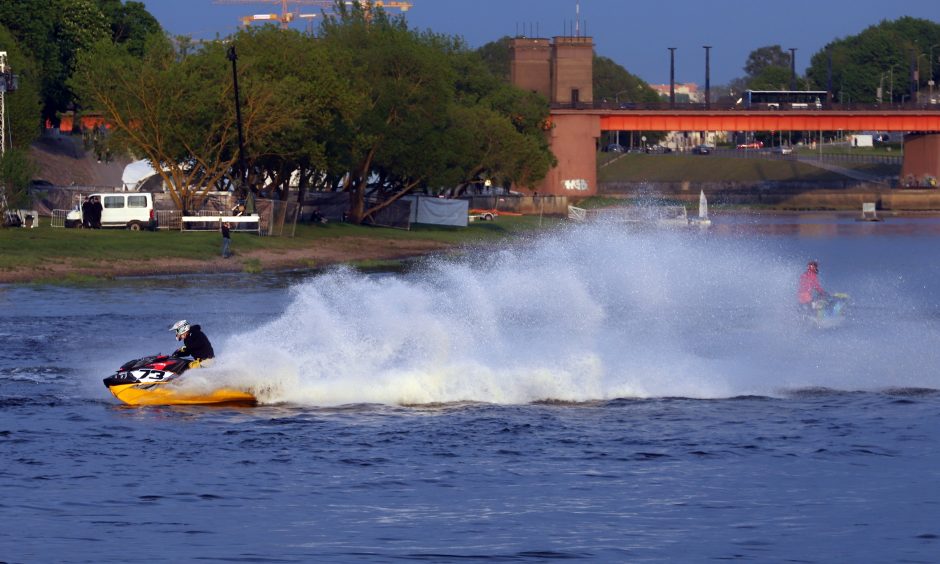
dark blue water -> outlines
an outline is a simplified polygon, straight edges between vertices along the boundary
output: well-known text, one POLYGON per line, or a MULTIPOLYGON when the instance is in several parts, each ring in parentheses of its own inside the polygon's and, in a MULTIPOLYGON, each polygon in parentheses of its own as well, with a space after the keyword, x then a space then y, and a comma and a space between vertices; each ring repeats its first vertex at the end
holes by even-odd
POLYGON ((718 217, 709 233, 645 233, 603 228, 573 229, 466 259, 430 262, 405 275, 366 275, 341 270, 319 275, 218 276, 129 280, 90 287, 6 286, 0 293, 0 562, 192 561, 272 562, 657 561, 936 562, 940 553, 940 383, 937 372, 940 308, 935 248, 940 221, 897 219, 874 225, 815 215, 808 217, 718 217), (167 326, 181 317, 203 325, 220 357, 201 377, 253 389, 264 402, 257 408, 121 407, 100 382, 124 360, 176 347, 167 326), (821 260, 823 285, 852 295, 849 320, 825 332, 804 326, 792 312, 795 279, 809 256, 821 260))

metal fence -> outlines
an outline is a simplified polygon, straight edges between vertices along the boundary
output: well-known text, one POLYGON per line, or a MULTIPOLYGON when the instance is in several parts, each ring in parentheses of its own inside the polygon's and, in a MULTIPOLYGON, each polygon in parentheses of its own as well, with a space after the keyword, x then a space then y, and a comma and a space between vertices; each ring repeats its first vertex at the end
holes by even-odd
MULTIPOLYGON (((410 230, 411 222, 411 213, 412 205, 410 201, 399 200, 387 206, 372 216, 372 223, 377 226, 410 230)), ((380 202, 375 199, 367 199, 367 206, 374 206, 380 202)))
POLYGON ((297 220, 300 210, 300 205, 296 202, 290 202, 275 200, 263 200, 256 202, 261 220, 260 231, 261 235, 266 236, 285 236, 294 237, 295 233, 297 220))
POLYGON ((66 217, 70 210, 58 209, 53 209, 51 213, 50 219, 51 221, 50 226, 54 228, 65 228, 65 223, 66 217))
MULTIPOLYGON (((296 202, 286 202, 271 200, 258 200, 256 204, 259 222, 232 222, 231 231, 250 232, 256 232, 262 236, 294 236, 300 207, 296 202)), ((226 214, 217 210, 209 209, 187 212, 187 217, 206 217, 206 222, 193 221, 187 220, 186 231, 215 231, 219 229, 220 218, 224 218, 226 214)), ((182 213, 175 210, 156 210, 159 229, 182 229, 182 213)))
POLYGON ((180 230, 182 225, 181 221, 182 213, 178 210, 155 210, 155 214, 158 230, 180 230))

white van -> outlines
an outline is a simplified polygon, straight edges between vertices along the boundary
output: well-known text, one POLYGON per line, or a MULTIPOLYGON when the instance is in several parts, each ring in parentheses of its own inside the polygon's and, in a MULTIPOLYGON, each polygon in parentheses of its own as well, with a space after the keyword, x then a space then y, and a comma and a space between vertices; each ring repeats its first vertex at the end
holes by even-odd
MULTIPOLYGON (((96 197, 100 199, 102 206, 101 227, 124 227, 131 230, 138 231, 145 228, 151 230, 156 228, 156 216, 154 210, 152 193, 143 192, 141 193, 120 193, 90 194, 92 198, 96 197)), ((80 227, 83 222, 82 212, 80 206, 66 215, 65 227, 80 227)))

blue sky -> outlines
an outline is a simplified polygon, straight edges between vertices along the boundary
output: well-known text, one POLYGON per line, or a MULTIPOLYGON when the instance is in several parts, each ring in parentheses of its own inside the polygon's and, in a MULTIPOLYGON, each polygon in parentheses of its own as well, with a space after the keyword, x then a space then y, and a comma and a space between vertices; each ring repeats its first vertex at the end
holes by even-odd
MULTIPOLYGON (((778 1, 680 0, 664 1, 608 0, 580 0, 580 32, 594 38, 596 52, 613 60, 650 83, 667 83, 669 79, 669 47, 676 47, 676 81, 704 83, 705 70, 703 45, 711 45, 711 83, 718 86, 744 74, 742 68, 749 53, 760 46, 779 44, 783 49, 796 48, 797 70, 803 73, 812 55, 834 39, 854 35, 874 24, 908 15, 940 23, 940 0, 786 0, 778 1)), ((408 0, 415 6, 405 14, 410 27, 463 37, 472 48, 504 36, 521 34, 548 37, 573 33, 578 0, 408 0)), ((217 4, 210 0, 143 0, 148 9, 171 34, 207 38, 234 32, 242 15, 280 12, 280 0, 263 0, 241 4, 217 4)), ((319 13, 319 7, 303 6, 301 12, 319 13)), ((934 57, 940 56, 940 47, 934 49, 934 57)))

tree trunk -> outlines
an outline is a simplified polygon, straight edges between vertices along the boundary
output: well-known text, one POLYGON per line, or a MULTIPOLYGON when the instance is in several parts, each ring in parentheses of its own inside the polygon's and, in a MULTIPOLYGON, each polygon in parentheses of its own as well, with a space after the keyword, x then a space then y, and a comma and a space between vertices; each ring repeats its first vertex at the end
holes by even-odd
POLYGON ((301 166, 299 169, 299 175, 300 175, 298 187, 297 202, 300 207, 301 205, 301 212, 304 201, 307 185, 308 177, 308 173, 306 167, 301 166))

